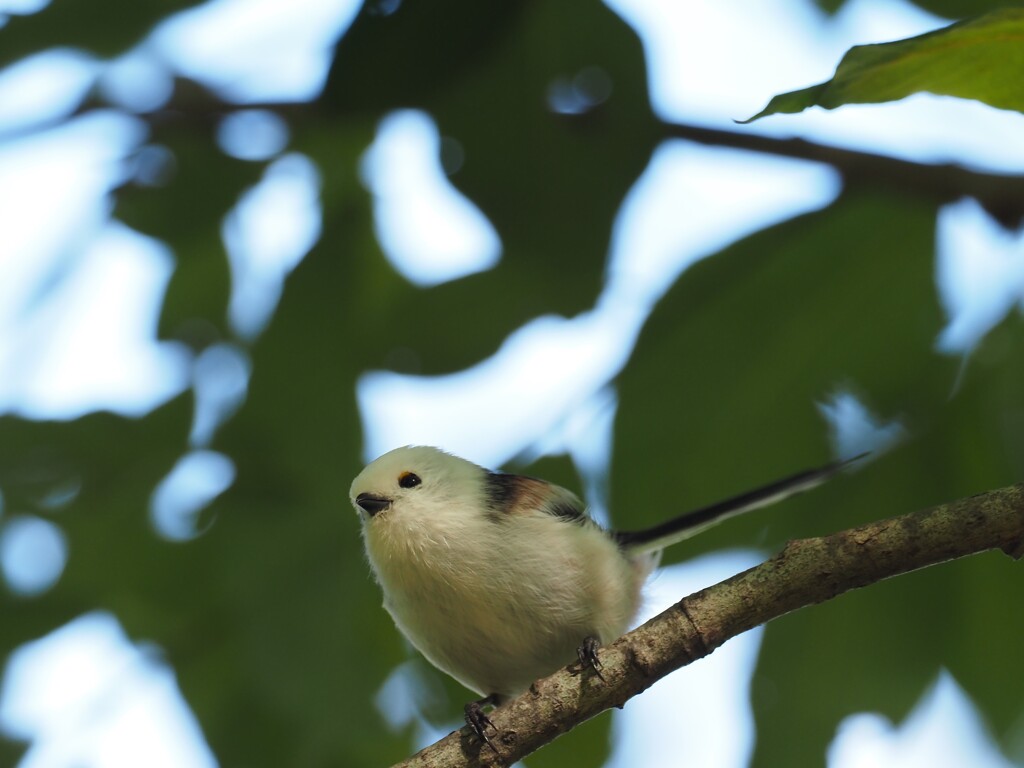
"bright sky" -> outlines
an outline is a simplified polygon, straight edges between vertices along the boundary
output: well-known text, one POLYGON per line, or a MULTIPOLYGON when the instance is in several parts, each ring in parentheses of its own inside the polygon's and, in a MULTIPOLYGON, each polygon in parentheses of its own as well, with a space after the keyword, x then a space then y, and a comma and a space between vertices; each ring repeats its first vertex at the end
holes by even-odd
MULTIPOLYGON (((324 83, 332 42, 356 10, 352 0, 214 0, 171 19, 110 65, 69 50, 50 50, 0 71, 0 385, 0 410, 36 417, 72 418, 98 408, 139 415, 192 385, 198 398, 190 448, 154 493, 150 515, 156 532, 175 541, 195 536, 195 516, 235 475, 230 458, 206 449, 215 430, 246 396, 250 364, 242 347, 223 343, 194 358, 182 347, 153 341, 161 298, 175 262, 165 245, 110 219, 108 193, 127 172, 141 183, 159 184, 168 157, 149 147, 131 168, 121 163, 145 141, 143 125, 115 111, 74 120, 61 127, 29 132, 69 113, 95 82, 121 105, 152 108, 168 96, 171 75, 183 72, 240 102, 312 99, 324 83), (102 285, 104 302, 90 301, 102 285)), ((568 451, 580 467, 595 507, 602 512, 598 471, 606 465, 616 398, 611 385, 653 303, 686 266, 752 231, 828 204, 839 191, 834 173, 818 165, 675 142, 665 142, 626 199, 615 226, 606 285, 591 310, 573 318, 539 317, 512 333, 493 357, 459 373, 426 378, 372 370, 357 383, 368 458, 410 441, 437 444, 492 467, 520 454, 568 451), (573 378, 559 382, 516 379, 548 358, 572 361, 573 378)), ((724 0, 616 0, 609 2, 644 38, 655 109, 665 118, 725 127, 759 110, 770 95, 826 79, 847 47, 917 34, 943 24, 906 3, 890 0, 853 0, 832 20, 807 3, 724 0)), ((128 640, 113 616, 95 612, 59 629, 13 656, 0 686, 0 728, 34 743, 20 768, 216 764, 160 653, 128 640)), ((500 233, 448 181, 437 154, 441 139, 428 114, 401 112, 386 117, 360 164, 381 245, 397 270, 417 285, 436 284, 491 267, 501 258, 500 233)), ((241 338, 252 339, 270 320, 285 278, 320 235, 319 172, 310 158, 287 152, 288 126, 271 113, 249 109, 225 121, 217 136, 223 151, 240 158, 272 161, 258 184, 243 194, 221 227, 234 279, 229 319, 241 338)), ((957 100, 918 96, 895 105, 851 107, 764 119, 751 130, 809 138, 923 160, 954 160, 973 167, 1024 170, 1024 116, 957 100)), ((675 743, 671 765, 743 766, 753 738, 747 691, 760 632, 740 637, 711 659, 673 676, 615 715, 614 766, 655 737, 662 698, 678 706, 698 687, 702 704, 691 714, 695 748, 718 742, 721 752, 685 755, 675 743), (710 740, 706 735, 726 726, 729 736, 710 740)), ((964 353, 1024 297, 1020 236, 1003 233, 976 204, 965 200, 941 212, 936 284, 951 321, 935 342, 946 353, 964 353)), ((828 757, 832 768, 923 765, 1002 766, 961 688, 945 674, 900 729, 871 714, 844 723, 828 757)), ((43 593, 59 579, 69 553, 61 530, 51 522, 3 509, 0 498, 0 573, 9 588, 23 594, 43 593)), ((820 408, 839 454, 898 437, 900 428, 843 393, 820 408)), ((650 588, 650 609, 756 562, 757 553, 725 553, 665 570, 650 588)), ((382 715, 407 723, 418 716, 398 706, 416 673, 406 664, 381 686, 382 715)), ((43 4, 7 1, 0 12, 32 12, 43 4)))

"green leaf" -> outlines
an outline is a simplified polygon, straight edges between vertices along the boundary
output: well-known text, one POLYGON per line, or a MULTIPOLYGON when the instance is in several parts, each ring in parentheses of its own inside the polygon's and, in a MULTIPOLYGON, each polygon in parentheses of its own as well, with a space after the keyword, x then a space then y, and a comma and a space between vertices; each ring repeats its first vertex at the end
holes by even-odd
POLYGON ((1004 109, 1024 111, 1024 90, 1019 86, 1024 79, 1024 9, 1006 8, 909 39, 881 44, 856 46, 846 53, 831 80, 811 87, 774 96, 762 112, 742 122, 748 123, 768 115, 799 112, 813 106, 831 109, 847 104, 895 101, 919 92, 973 99, 1004 109))
MULTIPOLYGON (((1021 7, 1022 3, 1018 0, 913 0, 913 5, 931 14, 948 19, 959 19, 981 15, 990 11, 1012 6, 1021 7)), ((836 14, 840 9, 853 4, 847 0, 814 0, 816 5, 830 15, 836 14)))

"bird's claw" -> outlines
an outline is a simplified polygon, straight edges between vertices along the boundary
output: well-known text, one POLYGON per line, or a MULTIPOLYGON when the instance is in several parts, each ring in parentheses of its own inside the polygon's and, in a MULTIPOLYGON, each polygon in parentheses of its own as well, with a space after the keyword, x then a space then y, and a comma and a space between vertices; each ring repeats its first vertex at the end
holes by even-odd
POLYGON ((597 652, 600 646, 598 639, 592 636, 587 636, 578 648, 577 653, 581 672, 585 669, 591 669, 602 682, 607 682, 601 673, 602 665, 598 656, 597 652))
POLYGON ((489 696, 481 700, 468 703, 465 707, 465 721, 472 731, 480 740, 488 745, 495 753, 499 752, 487 733, 487 728, 496 731, 497 729, 483 710, 484 705, 493 703, 489 696))

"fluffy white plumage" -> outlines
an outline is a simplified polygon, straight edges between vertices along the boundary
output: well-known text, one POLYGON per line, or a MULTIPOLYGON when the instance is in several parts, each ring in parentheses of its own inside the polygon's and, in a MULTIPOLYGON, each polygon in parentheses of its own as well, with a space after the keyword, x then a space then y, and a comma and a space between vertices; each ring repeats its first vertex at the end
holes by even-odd
POLYGON ((621 533, 603 530, 587 514, 581 501, 568 490, 535 478, 490 471, 433 447, 412 446, 395 449, 370 463, 353 481, 349 495, 361 518, 366 554, 384 595, 384 606, 404 635, 433 665, 493 702, 522 692, 534 681, 573 661, 584 639, 593 638, 604 644, 617 639, 627 628, 639 606, 641 586, 658 561, 661 549, 728 517, 761 507, 822 483, 855 458, 804 472, 741 495, 677 517, 646 531, 621 533))
POLYGON ((363 534, 369 561, 384 593, 384 605, 403 634, 434 665, 479 694, 510 696, 525 690, 531 682, 572 661, 583 639, 590 636, 606 644, 624 632, 637 609, 641 586, 656 561, 647 554, 629 559, 610 536, 587 516, 580 501, 567 490, 537 479, 491 472, 465 460, 430 447, 405 447, 389 452, 367 466, 351 485, 352 501, 363 520, 363 534), (420 483, 402 488, 402 477, 420 479, 420 483), (384 507, 371 514, 375 500, 384 507))

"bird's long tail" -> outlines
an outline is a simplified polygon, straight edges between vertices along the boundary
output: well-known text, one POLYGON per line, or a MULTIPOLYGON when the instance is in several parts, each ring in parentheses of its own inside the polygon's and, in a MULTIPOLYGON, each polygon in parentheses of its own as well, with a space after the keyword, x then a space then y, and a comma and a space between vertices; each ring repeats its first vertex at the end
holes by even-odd
POLYGON ((616 531, 611 534, 623 548, 634 554, 659 550, 690 537, 728 518, 779 502, 784 499, 820 485, 849 465, 868 454, 864 453, 849 459, 836 461, 821 467, 801 472, 748 492, 684 514, 651 528, 640 531, 616 531))

